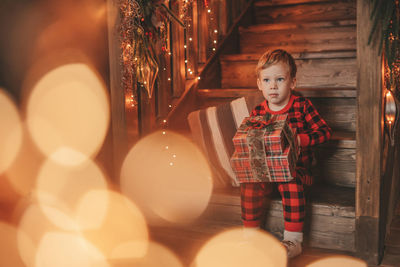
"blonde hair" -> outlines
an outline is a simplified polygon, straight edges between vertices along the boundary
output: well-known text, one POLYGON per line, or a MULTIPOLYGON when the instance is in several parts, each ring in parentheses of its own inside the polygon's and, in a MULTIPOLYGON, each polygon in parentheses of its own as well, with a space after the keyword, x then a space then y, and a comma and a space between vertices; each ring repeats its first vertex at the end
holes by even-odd
POLYGON ((288 65, 289 67, 290 77, 295 79, 296 75, 297 69, 295 62, 295 61, 292 56, 287 51, 280 49, 276 49, 278 50, 270 51, 266 51, 260 58, 257 65, 256 70, 257 77, 259 77, 261 70, 265 69, 272 65, 277 63, 282 62, 288 65))

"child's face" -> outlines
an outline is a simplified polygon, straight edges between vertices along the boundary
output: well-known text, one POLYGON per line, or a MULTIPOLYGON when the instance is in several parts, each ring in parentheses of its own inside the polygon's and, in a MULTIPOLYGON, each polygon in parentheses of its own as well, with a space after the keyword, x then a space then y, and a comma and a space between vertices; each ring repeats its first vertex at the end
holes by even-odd
POLYGON ((291 90, 295 89, 296 83, 296 79, 290 77, 290 73, 288 65, 282 62, 278 62, 260 71, 259 76, 257 80, 258 87, 262 92, 265 98, 268 102, 269 107, 271 110, 278 111, 286 106, 289 101, 291 94, 291 90))

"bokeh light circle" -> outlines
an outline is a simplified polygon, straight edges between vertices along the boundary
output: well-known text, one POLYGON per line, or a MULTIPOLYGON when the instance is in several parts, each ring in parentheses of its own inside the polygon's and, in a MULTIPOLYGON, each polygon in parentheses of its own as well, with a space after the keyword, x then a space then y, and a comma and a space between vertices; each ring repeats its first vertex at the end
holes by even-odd
POLYGON ((39 244, 35 260, 35 267, 55 267, 53 266, 62 267, 90 267, 94 266, 99 267, 108 267, 110 266, 102 254, 92 245, 82 237, 77 234, 61 232, 49 232, 44 235, 39 244))
POLYGON ((165 266, 168 267, 183 267, 182 263, 179 259, 171 250, 160 244, 155 242, 150 242, 148 247, 147 252, 144 256, 139 258, 121 259, 113 260, 109 262, 115 267, 130 266, 153 267, 165 266))
POLYGON ((87 158, 79 165, 61 165, 57 162, 49 159, 44 163, 39 173, 36 185, 36 196, 44 212, 52 222, 62 229, 67 230, 76 230, 68 228, 72 225, 61 216, 49 216, 48 207, 54 207, 61 212, 74 219, 81 229, 94 228, 100 226, 104 218, 108 205, 108 194, 103 194, 102 196, 95 199, 96 203, 87 195, 90 191, 97 190, 107 190, 107 183, 104 175, 97 165, 91 160, 87 158), (84 204, 81 202, 85 200, 89 203, 84 204))
POLYGON ((211 171, 204 156, 194 144, 188 139, 176 133, 169 131, 158 131, 140 140, 130 151, 126 157, 122 166, 120 183, 122 192, 129 197, 142 208, 151 223, 159 223, 164 221, 176 223, 186 223, 194 220, 204 211, 208 204, 211 195, 212 187, 211 171))
POLYGON ((140 258, 146 254, 149 242, 149 235, 147 225, 144 217, 140 209, 125 196, 119 193, 111 191, 99 191, 93 192, 92 198, 96 200, 96 194, 101 194, 98 196, 102 198, 102 194, 108 194, 108 204, 105 216, 101 225, 94 229, 89 229, 82 231, 84 237, 94 245, 106 258, 115 260, 120 259, 140 258))
POLYGON ((275 237, 265 231, 253 229, 234 228, 218 234, 214 237, 203 246, 196 256, 194 261, 191 267, 217 267, 221 266, 240 267, 246 266, 259 267, 271 266, 280 267, 286 267, 287 261, 287 254, 286 250, 275 237))
POLYGON ((0 88, 0 148, 0 174, 2 174, 13 162, 17 156, 21 146, 22 140, 22 128, 21 121, 18 110, 14 102, 6 92, 0 88))
POLYGON ((25 267, 25 266, 19 254, 17 243, 17 234, 18 230, 14 226, 7 224, 3 222, 0 222, 0 266, 25 267))
MULTIPOLYGON (((18 250, 25 265, 29 267, 34 267, 35 265, 37 252, 41 241, 45 234, 51 232, 58 232, 62 230, 49 219, 49 217, 54 217, 58 220, 65 220, 63 225, 68 225, 68 229, 79 229, 78 225, 75 224, 74 220, 56 209, 51 207, 46 207, 47 215, 44 214, 42 207, 31 201, 26 201, 26 203, 22 203, 20 207, 21 211, 21 217, 19 221, 17 240, 18 244, 18 250)), ((78 233, 78 231, 69 231, 72 233, 78 233)))
POLYGON ((4 174, 14 189, 19 195, 24 196, 29 196, 35 186, 37 178, 38 173, 45 159, 44 156, 38 149, 32 140, 28 131, 26 123, 23 123, 22 126, 23 133, 22 144, 20 151, 17 156, 13 163, 5 172, 4 174))
POLYGON ((67 154, 72 150, 78 151, 90 157, 94 157, 103 143, 105 138, 109 123, 109 108, 108 99, 104 85, 97 74, 86 64, 75 63, 60 66, 52 70, 43 76, 35 85, 29 97, 26 111, 27 119, 28 129, 33 139, 41 151, 46 155, 51 155, 62 164, 67 163, 63 160, 70 155, 67 154))

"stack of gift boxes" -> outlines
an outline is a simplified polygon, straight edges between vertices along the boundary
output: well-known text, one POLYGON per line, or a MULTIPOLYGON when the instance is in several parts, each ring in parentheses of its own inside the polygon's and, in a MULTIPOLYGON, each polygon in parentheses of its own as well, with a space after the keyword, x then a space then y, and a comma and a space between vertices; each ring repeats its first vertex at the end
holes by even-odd
POLYGON ((249 182, 287 182, 292 180, 299 152, 296 131, 289 126, 287 114, 279 115, 272 115, 268 114, 263 116, 246 117, 238 129, 233 139, 235 151, 231 158, 231 164, 237 178, 240 183, 249 182))

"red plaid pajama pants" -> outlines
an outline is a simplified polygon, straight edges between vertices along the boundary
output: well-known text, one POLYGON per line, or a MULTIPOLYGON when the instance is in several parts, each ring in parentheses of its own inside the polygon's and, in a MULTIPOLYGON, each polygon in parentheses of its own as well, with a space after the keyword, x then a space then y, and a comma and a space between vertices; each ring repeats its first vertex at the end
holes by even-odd
POLYGON ((300 179, 293 179, 291 182, 278 183, 241 183, 240 187, 241 191, 241 199, 242 219, 245 227, 259 227, 263 213, 265 210, 265 201, 272 192, 273 186, 277 186, 277 188, 280 193, 282 200, 284 220, 284 227, 286 231, 301 232, 303 227, 305 214, 305 198, 303 185, 300 179))

